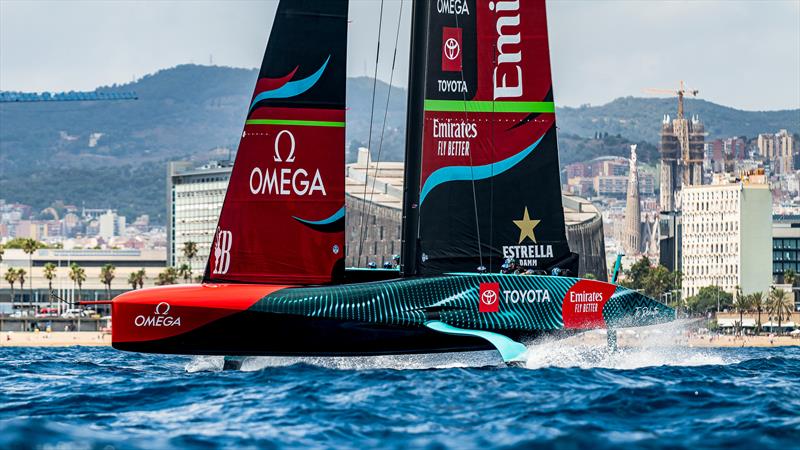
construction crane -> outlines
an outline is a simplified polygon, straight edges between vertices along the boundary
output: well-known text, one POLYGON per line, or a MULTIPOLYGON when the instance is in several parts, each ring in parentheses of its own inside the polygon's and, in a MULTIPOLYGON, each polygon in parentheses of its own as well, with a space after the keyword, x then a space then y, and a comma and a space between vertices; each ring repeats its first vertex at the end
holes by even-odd
POLYGON ((687 90, 684 86, 683 80, 681 80, 679 89, 670 89, 650 88, 644 89, 644 93, 657 94, 670 94, 678 96, 678 119, 684 119, 684 104, 683 102, 685 94, 689 94, 696 97, 700 90, 687 90))
POLYGON ((49 92, 35 93, 31 93, 8 91, 0 91, 0 103, 18 103, 41 102, 87 101, 106 101, 129 100, 137 100, 138 98, 135 92, 65 92, 52 94, 49 92))

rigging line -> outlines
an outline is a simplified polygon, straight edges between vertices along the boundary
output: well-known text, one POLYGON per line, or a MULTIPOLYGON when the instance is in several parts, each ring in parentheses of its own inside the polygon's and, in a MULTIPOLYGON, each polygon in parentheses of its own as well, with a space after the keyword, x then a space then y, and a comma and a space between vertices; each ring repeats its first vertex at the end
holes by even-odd
POLYGON ((366 224, 365 222, 366 218, 365 214, 369 169, 372 133, 374 114, 378 64, 379 62, 382 21, 382 17, 384 0, 381 0, 380 7, 379 18, 378 37, 376 51, 375 70, 374 68, 372 94, 367 149, 367 158, 365 170, 364 193, 363 193, 361 213, 359 241, 358 259, 355 265, 360 265, 360 259, 362 255, 363 245, 365 237, 366 224))
POLYGON ((401 0, 398 17, 391 69, 383 120, 379 142, 376 163, 375 172, 373 178, 372 188, 370 192, 370 197, 369 201, 366 205, 366 216, 368 216, 371 209, 375 188, 376 181, 378 173, 378 167, 381 160, 382 146, 387 122, 389 105, 392 88, 393 78, 395 67, 399 36, 404 0, 401 0))
MULTIPOLYGON (((490 176, 490 201, 489 206, 490 210, 489 217, 489 249, 494 248, 494 236, 493 232, 494 224, 494 165, 491 165, 490 176)), ((491 126, 491 160, 495 162, 495 152, 496 148, 495 137, 495 98, 493 94, 492 99, 492 118, 490 126, 491 126)), ((496 46, 493 46, 493 62, 496 68, 497 62, 497 50, 496 46)), ((490 257, 489 262, 489 273, 493 272, 493 261, 490 257)))
MULTIPOLYGON (((482 245, 481 238, 478 209, 474 172, 473 154, 471 150, 469 153, 470 165, 470 173, 473 202, 473 208, 474 212, 477 237, 477 243, 479 255, 479 266, 483 266, 482 245)), ((468 119, 467 103, 466 94, 466 89, 463 93, 463 97, 465 120, 466 122, 468 119)), ((462 62, 460 70, 460 73, 462 84, 465 85, 463 64, 463 48, 462 51, 462 62)), ((460 28, 458 19, 458 15, 455 15, 456 27, 460 28)))

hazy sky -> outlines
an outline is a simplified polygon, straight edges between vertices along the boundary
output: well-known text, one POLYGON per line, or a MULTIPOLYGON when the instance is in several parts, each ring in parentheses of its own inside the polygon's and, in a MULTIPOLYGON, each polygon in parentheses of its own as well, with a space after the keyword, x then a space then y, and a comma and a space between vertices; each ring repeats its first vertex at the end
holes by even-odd
MULTIPOLYGON (((646 87, 672 88, 682 79, 709 101, 749 110, 800 108, 800 0, 732 1, 563 0, 549 2, 548 7, 555 100, 558 105, 600 104, 625 95, 642 96, 646 87)), ((253 0, 209 1, 68 1, 0 0, 0 90, 45 91, 90 90, 99 85, 125 82, 157 70, 183 63, 213 64, 252 68, 259 65, 276 7, 275 1, 253 0)), ((349 75, 362 75, 373 70, 380 1, 374 0, 353 0, 350 8, 349 75)), ((400 6, 400 0, 385 0, 380 78, 388 82, 392 48, 400 6)), ((405 0, 395 84, 406 85, 410 0, 405 0)))

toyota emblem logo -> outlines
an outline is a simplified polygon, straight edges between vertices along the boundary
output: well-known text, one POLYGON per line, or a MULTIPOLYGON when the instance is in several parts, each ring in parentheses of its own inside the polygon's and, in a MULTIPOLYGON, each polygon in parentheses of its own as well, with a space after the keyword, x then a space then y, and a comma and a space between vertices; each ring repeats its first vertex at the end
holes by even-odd
POLYGON ((447 59, 453 61, 459 56, 460 52, 460 48, 459 44, 457 40, 453 38, 448 38, 445 42, 443 49, 444 54, 447 59))
POLYGON ((166 302, 161 302, 155 306, 155 315, 167 315, 170 309, 170 305, 166 302))
POLYGON ((486 305, 492 305, 496 303, 498 299, 497 296, 496 292, 492 290, 486 290, 481 293, 481 302, 486 305))

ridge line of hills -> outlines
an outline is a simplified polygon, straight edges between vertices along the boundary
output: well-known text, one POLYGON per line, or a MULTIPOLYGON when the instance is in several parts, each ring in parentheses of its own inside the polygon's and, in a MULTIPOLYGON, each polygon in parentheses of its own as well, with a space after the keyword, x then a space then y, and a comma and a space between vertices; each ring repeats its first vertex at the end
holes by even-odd
MULTIPOLYGON (((137 92, 138 101, 10 103, 0 103, 0 199, 29 204, 40 210, 57 200, 94 207, 117 208, 123 214, 131 216, 147 213, 155 223, 164 223, 166 161, 181 159, 204 160, 228 158, 229 150, 236 148, 258 70, 215 66, 181 65, 145 76, 131 83, 100 87, 95 92, 137 92)), ((676 110, 676 99, 624 97, 599 106, 557 107, 561 165, 605 155, 627 156, 627 143, 640 143, 640 157, 644 163, 655 163, 658 157, 657 142, 662 116, 676 110), (614 139, 593 139, 597 133, 606 134, 614 139)), ((800 133, 800 109, 776 111, 743 111, 698 99, 686 99, 687 114, 698 114, 705 124, 710 139, 734 136, 754 137, 759 133, 788 129, 792 133, 800 133)), ((348 160, 353 160, 356 147, 365 145, 368 133, 372 80, 366 77, 348 78, 347 140, 349 147, 348 160)), ((403 160, 406 89, 392 87, 382 153, 384 160, 403 160)), ((377 81, 375 122, 372 137, 379 136, 383 109, 389 89, 386 83, 377 81)))

